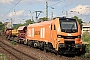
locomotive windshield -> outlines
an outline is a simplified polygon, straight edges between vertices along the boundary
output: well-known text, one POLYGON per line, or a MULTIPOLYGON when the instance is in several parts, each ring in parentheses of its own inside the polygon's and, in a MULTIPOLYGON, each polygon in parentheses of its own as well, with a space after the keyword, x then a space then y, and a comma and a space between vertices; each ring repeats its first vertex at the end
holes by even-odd
POLYGON ((76 24, 76 22, 61 22, 61 25, 62 29, 77 29, 76 24))
POLYGON ((73 32, 77 32, 78 31, 77 24, 75 19, 64 19, 60 20, 61 31, 64 32, 72 33, 73 32))

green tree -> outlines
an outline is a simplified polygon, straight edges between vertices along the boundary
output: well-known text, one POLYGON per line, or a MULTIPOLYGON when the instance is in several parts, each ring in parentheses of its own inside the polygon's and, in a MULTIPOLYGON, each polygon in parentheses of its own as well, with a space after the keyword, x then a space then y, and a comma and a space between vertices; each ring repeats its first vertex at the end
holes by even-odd
POLYGON ((34 20, 28 19, 30 20, 26 20, 24 24, 26 26, 30 24, 33 24, 34 22, 34 20))
POLYGON ((82 28, 82 23, 83 23, 82 19, 80 19, 76 16, 72 17, 75 18, 79 23, 82 28))
POLYGON ((41 20, 46 21, 49 19, 45 17, 44 17, 42 18, 41 19, 41 20))
POLYGON ((0 30, 4 31, 5 27, 3 23, 1 21, 0 23, 0 30))
POLYGON ((81 20, 83 19, 80 19, 76 16, 72 17, 74 18, 78 21, 81 26, 83 21, 81 20))
POLYGON ((39 18, 37 22, 48 21, 48 18, 44 17, 43 18, 39 18))

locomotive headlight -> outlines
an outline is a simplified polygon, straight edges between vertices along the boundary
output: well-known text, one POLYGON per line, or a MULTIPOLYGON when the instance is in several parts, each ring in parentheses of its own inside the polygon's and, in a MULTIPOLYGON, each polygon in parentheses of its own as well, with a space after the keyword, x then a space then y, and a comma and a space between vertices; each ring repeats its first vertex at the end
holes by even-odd
POLYGON ((61 38, 61 36, 57 36, 60 38, 61 38))
POLYGON ((60 38, 63 36, 59 35, 56 37, 60 38))
POLYGON ((60 42, 60 40, 57 41, 60 42))

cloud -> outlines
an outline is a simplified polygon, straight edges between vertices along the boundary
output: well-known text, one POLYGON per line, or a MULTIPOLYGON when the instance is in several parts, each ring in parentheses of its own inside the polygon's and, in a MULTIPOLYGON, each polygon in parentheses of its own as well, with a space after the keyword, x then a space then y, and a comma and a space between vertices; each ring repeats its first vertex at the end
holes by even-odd
POLYGON ((19 16, 23 14, 24 12, 24 10, 20 10, 22 11, 14 12, 9 13, 9 17, 11 17, 15 15, 15 16, 19 16))
POLYGON ((31 16, 31 14, 27 14, 27 16, 31 16))
POLYGON ((38 2, 42 2, 46 0, 22 0, 23 3, 31 3, 38 2))
POLYGON ((0 3, 6 4, 4 3, 10 3, 14 1, 15 0, 0 0, 0 3))
POLYGON ((36 1, 41 1, 41 2, 46 0, 38 0, 36 1))
POLYGON ((62 1, 64 0, 22 0, 23 3, 35 3, 36 1, 36 3, 40 2, 38 3, 43 2, 47 2, 45 1, 49 2, 53 2, 62 1))
POLYGON ((86 22, 90 21, 86 18, 89 17, 90 13, 90 5, 80 5, 80 4, 74 8, 70 9, 68 12, 68 16, 70 17, 77 16, 83 20, 84 21, 88 21, 86 22), (69 12, 72 11, 74 12, 69 12))
POLYGON ((22 11, 16 12, 16 14, 17 16, 22 15, 24 11, 25 10, 20 10, 22 11))
POLYGON ((61 4, 57 4, 57 6, 61 6, 61 4))
POLYGON ((74 8, 69 10, 69 11, 73 11, 73 13, 82 14, 82 15, 86 15, 90 14, 90 6, 88 5, 79 5, 74 8), (89 8, 88 9, 88 7, 89 7, 89 8))
MULTIPOLYGON (((46 2, 46 1, 51 2, 55 2, 62 1, 64 0, 21 0, 22 3, 35 3, 46 2)), ((8 3, 9 4, 13 2, 13 3, 19 1, 17 0, 0 0, 0 3, 4 3, 2 4, 8 3)))

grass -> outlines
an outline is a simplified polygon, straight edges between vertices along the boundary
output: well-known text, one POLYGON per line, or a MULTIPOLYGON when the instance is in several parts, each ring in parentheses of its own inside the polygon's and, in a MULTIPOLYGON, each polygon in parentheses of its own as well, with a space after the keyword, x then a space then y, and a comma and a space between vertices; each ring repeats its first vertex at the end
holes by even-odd
POLYGON ((12 44, 15 45, 16 45, 16 42, 15 41, 11 41, 12 44))
POLYGON ((40 60, 43 60, 42 56, 41 58, 40 56, 40 60))
POLYGON ((6 60, 6 55, 4 54, 0 54, 0 59, 2 60, 6 60))

